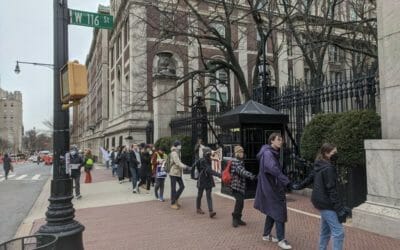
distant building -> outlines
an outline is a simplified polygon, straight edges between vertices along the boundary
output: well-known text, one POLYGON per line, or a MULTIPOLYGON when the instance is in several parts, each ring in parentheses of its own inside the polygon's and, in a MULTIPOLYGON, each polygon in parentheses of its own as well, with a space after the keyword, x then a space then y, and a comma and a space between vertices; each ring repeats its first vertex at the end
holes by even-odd
POLYGON ((16 153, 22 150, 22 145, 23 127, 22 116, 23 112, 22 105, 22 95, 20 91, 10 92, 4 90, 0 88, 0 139, 6 142, 10 145, 6 149, 11 153, 16 153))

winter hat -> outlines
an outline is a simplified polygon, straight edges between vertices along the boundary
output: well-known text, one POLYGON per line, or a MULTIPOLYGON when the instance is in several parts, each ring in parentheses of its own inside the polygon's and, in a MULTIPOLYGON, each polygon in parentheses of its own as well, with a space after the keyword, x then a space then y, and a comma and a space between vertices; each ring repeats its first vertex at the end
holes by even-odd
POLYGON ((175 147, 179 147, 177 146, 182 145, 180 141, 178 140, 176 140, 173 145, 175 147))
POLYGON ((244 150, 242 146, 238 145, 234 147, 234 152, 235 156, 237 153, 244 152, 244 150))

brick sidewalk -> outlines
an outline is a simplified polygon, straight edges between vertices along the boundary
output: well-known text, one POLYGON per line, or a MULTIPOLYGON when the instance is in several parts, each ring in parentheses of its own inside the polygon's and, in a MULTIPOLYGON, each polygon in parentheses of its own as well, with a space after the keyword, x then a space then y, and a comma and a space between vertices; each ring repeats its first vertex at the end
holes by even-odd
MULTIPOLYGON (((194 208, 195 197, 182 198, 182 209, 177 211, 170 208, 168 202, 151 201, 103 207, 79 209, 76 212, 76 219, 85 225, 84 238, 85 249, 280 249, 273 243, 265 242, 261 239, 264 221, 264 216, 253 208, 253 200, 246 200, 243 219, 249 224, 245 227, 231 228, 231 214, 234 201, 230 199, 214 195, 213 198, 215 210, 217 214, 216 219, 211 219, 206 215, 197 215, 194 208)), ((317 215, 317 212, 310 205, 308 198, 298 195, 292 194, 288 196, 289 221, 286 225, 286 237, 295 249, 304 250, 317 249, 319 226, 319 219, 312 215, 308 215, 292 211, 295 209, 302 209, 317 215)), ((400 240, 394 239, 346 226, 345 249, 358 250, 373 250, 377 249, 394 250, 400 249, 400 240)), ((33 232, 45 221, 41 219, 34 223, 33 232)), ((203 197, 203 210, 207 207, 203 197)))

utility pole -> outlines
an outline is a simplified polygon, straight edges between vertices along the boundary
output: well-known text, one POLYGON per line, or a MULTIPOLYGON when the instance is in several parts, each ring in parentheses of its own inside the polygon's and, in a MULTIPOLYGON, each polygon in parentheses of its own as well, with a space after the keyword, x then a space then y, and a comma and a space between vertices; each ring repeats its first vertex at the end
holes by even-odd
POLYGON ((82 239, 82 233, 84 230, 84 226, 74 220, 74 209, 71 201, 73 197, 72 192, 72 179, 66 174, 65 167, 65 162, 60 158, 65 156, 65 153, 69 151, 69 110, 62 110, 61 94, 60 89, 60 69, 68 62, 68 22, 69 17, 67 5, 67 0, 53 0, 54 14, 54 75, 54 116, 53 148, 54 152, 53 157, 53 179, 51 183, 51 195, 49 199, 50 204, 46 213, 46 219, 47 223, 38 230, 38 233, 49 234, 53 234, 58 236, 58 238, 56 250, 71 250, 69 249, 79 250, 84 249, 82 239))

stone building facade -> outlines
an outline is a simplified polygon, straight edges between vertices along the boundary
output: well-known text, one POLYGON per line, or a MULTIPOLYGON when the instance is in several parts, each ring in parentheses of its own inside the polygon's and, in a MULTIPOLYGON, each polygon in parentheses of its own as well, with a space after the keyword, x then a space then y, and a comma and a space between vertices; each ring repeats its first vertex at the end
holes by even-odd
MULTIPOLYGON (((185 25, 194 23, 186 7, 181 6, 174 10, 174 16, 170 17, 171 13, 158 11, 153 1, 110 0, 109 13, 114 16, 114 27, 111 31, 100 30, 95 32, 86 64, 89 72, 89 94, 74 111, 72 140, 83 147, 92 147, 95 154, 100 146, 108 148, 146 141, 146 127, 154 120, 154 141, 163 136, 168 135, 169 125, 168 120, 178 113, 189 112, 192 104, 194 90, 201 84, 206 84, 214 79, 203 77, 197 83, 187 81, 165 96, 153 99, 169 86, 176 84, 176 79, 192 71, 202 69, 202 56, 208 58, 221 57, 221 51, 212 44, 203 44, 201 49, 194 39, 179 36, 168 39, 159 39, 164 36, 156 26, 170 25, 169 20, 179 20, 178 22, 172 21, 174 25, 185 25), (166 60, 168 67, 172 67, 173 76, 165 76, 159 69, 166 60)), ((301 50, 287 33, 274 32, 267 43, 267 58, 275 57, 273 41, 279 42, 279 59, 276 64, 269 68, 271 77, 271 84, 281 86, 299 79, 307 80, 309 71, 301 55, 301 50)), ((235 53, 243 70, 245 79, 251 90, 260 39, 253 24, 250 19, 238 22, 232 26, 232 40, 236 47, 235 53)), ((329 80, 342 80, 348 73, 344 61, 348 57, 345 52, 329 47, 329 52, 324 59, 326 75, 329 80)), ((219 81, 227 81, 230 87, 232 104, 240 104, 244 100, 239 88, 238 83, 233 74, 221 70, 215 73, 219 81)), ((209 111, 220 111, 220 103, 211 100, 217 98, 224 103, 228 95, 226 87, 221 86, 219 92, 210 90, 203 93, 206 99, 211 99, 205 103, 209 111)), ((206 13, 211 12, 212 5, 208 3, 213 1, 201 1, 198 7, 201 12, 206 13)), ((351 19, 351 13, 343 9, 338 18, 344 21, 351 19)), ((224 33, 225 26, 218 24, 218 32, 224 33)))
POLYGON ((2 89, 0 89, 0 138, 8 142, 9 146, 7 150, 10 153, 17 153, 22 151, 23 122, 22 95, 20 91, 9 92, 2 89))

